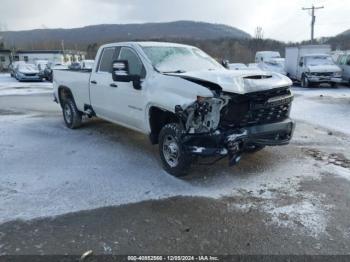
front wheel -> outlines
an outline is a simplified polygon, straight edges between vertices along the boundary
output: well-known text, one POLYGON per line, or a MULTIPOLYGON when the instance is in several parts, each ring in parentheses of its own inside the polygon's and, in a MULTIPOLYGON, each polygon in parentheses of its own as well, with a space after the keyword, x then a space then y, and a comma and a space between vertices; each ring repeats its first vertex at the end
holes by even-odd
POLYGON ((159 135, 159 149, 160 155, 164 169, 170 174, 174 176, 178 177, 185 176, 190 167, 192 160, 192 156, 185 152, 181 139, 182 133, 183 135, 183 130, 180 125, 175 123, 171 123, 164 126, 161 131, 159 135))
POLYGON ((264 149, 266 147, 264 146, 257 145, 254 145, 247 147, 245 150, 246 153, 255 153, 260 151, 264 149))
POLYGON ((68 98, 64 100, 63 105, 62 107, 64 120, 67 127, 73 129, 77 128, 81 125, 82 119, 82 115, 77 108, 73 100, 74 99, 68 98))
POLYGON ((301 86, 304 88, 308 88, 310 85, 308 78, 305 76, 303 76, 301 80, 301 86))

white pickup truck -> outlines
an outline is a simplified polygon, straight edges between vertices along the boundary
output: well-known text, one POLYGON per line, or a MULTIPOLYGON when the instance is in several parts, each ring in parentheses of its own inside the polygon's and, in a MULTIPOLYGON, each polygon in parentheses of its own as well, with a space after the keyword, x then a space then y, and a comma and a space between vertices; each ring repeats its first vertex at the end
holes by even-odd
POLYGON ((152 144, 159 144, 159 150, 164 169, 172 175, 179 176, 186 174, 193 160, 205 156, 221 158, 228 156, 230 164, 236 164, 243 152, 260 150, 265 146, 284 145, 289 143, 294 130, 294 123, 289 117, 293 97, 290 90, 291 82, 287 77, 277 73, 241 70, 229 71, 208 55, 196 47, 170 43, 148 42, 125 42, 104 45, 99 49, 92 70, 87 71, 54 70, 54 91, 55 101, 61 105, 65 122, 69 128, 78 128, 81 124, 83 114, 91 117, 95 116, 140 132, 149 135, 152 144))

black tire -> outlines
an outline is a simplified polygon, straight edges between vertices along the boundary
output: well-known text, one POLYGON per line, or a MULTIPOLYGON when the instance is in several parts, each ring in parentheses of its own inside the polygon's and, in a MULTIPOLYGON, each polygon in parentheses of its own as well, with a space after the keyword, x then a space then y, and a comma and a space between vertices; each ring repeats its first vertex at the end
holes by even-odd
POLYGON ((82 119, 82 115, 77 108, 73 99, 69 98, 68 98, 63 101, 62 108, 63 116, 66 126, 71 129, 75 129, 81 126, 82 119))
POLYGON ((189 169, 192 162, 192 156, 185 152, 181 141, 181 137, 184 131, 179 124, 175 123, 171 123, 165 125, 162 129, 159 135, 159 151, 162 163, 165 170, 170 174, 176 177, 180 177, 186 175, 189 169))
POLYGON ((332 88, 338 88, 338 83, 334 82, 331 82, 330 84, 332 88))
POLYGON ((266 146, 253 145, 251 146, 250 146, 246 148, 245 148, 244 152, 249 153, 255 153, 264 149, 265 147, 266 146))
POLYGON ((302 76, 301 83, 301 87, 305 88, 309 88, 310 85, 309 81, 306 76, 302 76))

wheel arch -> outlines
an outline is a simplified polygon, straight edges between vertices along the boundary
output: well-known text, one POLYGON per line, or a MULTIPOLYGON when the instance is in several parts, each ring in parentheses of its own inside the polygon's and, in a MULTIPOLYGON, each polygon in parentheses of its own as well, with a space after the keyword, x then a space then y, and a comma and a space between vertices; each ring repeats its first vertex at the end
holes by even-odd
POLYGON ((158 106, 153 105, 149 107, 148 112, 148 123, 150 131, 150 132, 149 136, 152 144, 158 144, 158 138, 161 130, 166 124, 173 123, 180 123, 180 119, 178 117, 175 113, 165 109, 158 106))
POLYGON ((64 85, 58 87, 58 99, 61 106, 62 108, 63 106, 63 101, 68 98, 71 98, 75 104, 75 102, 74 97, 72 92, 70 88, 66 86, 62 86, 64 85))

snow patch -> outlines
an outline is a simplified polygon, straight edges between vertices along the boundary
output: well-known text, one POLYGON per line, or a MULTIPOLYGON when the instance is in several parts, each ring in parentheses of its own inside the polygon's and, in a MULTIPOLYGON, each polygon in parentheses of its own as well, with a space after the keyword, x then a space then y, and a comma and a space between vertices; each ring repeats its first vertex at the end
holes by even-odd
POLYGON ((53 87, 52 83, 46 82, 18 82, 15 78, 11 78, 9 74, 0 74, 0 96, 17 95, 26 95, 37 94, 52 93, 53 91, 53 87))

